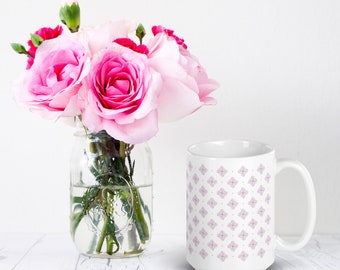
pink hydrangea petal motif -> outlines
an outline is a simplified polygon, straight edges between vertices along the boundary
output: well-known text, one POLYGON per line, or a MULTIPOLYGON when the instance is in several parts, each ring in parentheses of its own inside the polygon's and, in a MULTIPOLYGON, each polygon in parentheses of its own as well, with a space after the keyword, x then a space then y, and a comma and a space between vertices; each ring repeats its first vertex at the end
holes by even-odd
POLYGON ((257 234, 261 237, 263 237, 263 236, 265 232, 265 230, 261 227, 258 232, 257 234))
POLYGON ((248 205, 249 205, 253 208, 256 206, 257 202, 257 201, 253 196, 248 203, 248 205))
POLYGON ((242 166, 238 171, 239 174, 244 177, 248 172, 248 169, 246 167, 242 166))
POLYGON ((203 186, 199 189, 200 194, 204 197, 208 192, 206 188, 203 186))
POLYGON ((198 204, 200 200, 199 199, 196 195, 194 195, 193 200, 193 201, 196 206, 198 204))
POLYGON ((247 239, 248 235, 248 233, 244 230, 243 230, 239 233, 238 237, 243 240, 243 241, 247 239))
POLYGON ((258 253, 258 256, 262 258, 264 256, 265 252, 265 250, 261 248, 258 253))
POLYGON ((238 249, 238 244, 233 241, 229 243, 227 247, 232 251, 236 251, 237 247, 238 249))
POLYGON ((192 163, 190 162, 189 162, 187 167, 189 171, 192 171, 193 167, 192 163))
POLYGON ((245 209, 243 209, 239 212, 238 216, 243 219, 245 219, 247 217, 248 213, 245 209))
POLYGON ((191 213, 193 210, 193 208, 190 202, 188 208, 189 213, 191 213))
POLYGON ((252 218, 248 224, 250 228, 251 227, 253 230, 255 228, 258 223, 256 220, 252 218))
POLYGON ((204 175, 208 172, 206 171, 208 171, 206 167, 204 167, 206 166, 202 164, 199 168, 199 170, 203 176, 204 175))
POLYGON ((231 221, 230 222, 227 226, 232 230, 234 231, 238 226, 238 223, 237 223, 233 220, 231 221))
POLYGON ((202 258, 205 259, 208 255, 208 254, 203 248, 199 253, 202 258))
POLYGON ((200 242, 196 236, 193 238, 193 242, 196 247, 200 244, 200 242))
POLYGON ((223 189, 222 187, 218 190, 217 195, 223 199, 228 193, 227 192, 224 188, 223 189))
POLYGON ((261 216, 263 216, 265 211, 265 209, 261 206, 258 211, 258 214, 261 216))
POLYGON ((204 217, 208 214, 207 210, 203 207, 199 210, 199 214, 200 213, 202 217, 204 217))
POLYGON ((217 235, 218 238, 223 241, 227 238, 228 235, 223 231, 220 231, 217 235))
POLYGON ((209 240, 208 246, 210 249, 214 251, 217 247, 218 246, 212 239, 210 242, 209 240))
POLYGON ((266 167, 262 164, 260 164, 257 169, 257 171, 261 174, 264 172, 265 168, 266 167))
POLYGON ((228 216, 228 213, 222 209, 218 212, 217 216, 223 220, 228 216))
POLYGON ((258 188, 257 192, 261 195, 263 195, 263 194, 265 190, 265 189, 262 185, 258 188))
POLYGON ((217 223, 212 219, 208 222, 208 226, 212 229, 216 229, 215 228, 217 225, 217 223))
POLYGON ((188 188, 188 189, 191 193, 193 189, 193 186, 190 184, 192 183, 189 183, 188 188))
POLYGON ((193 222, 196 227, 198 225, 200 221, 199 220, 196 216, 194 216, 193 221, 193 222))
POLYGON ((193 249, 191 245, 190 243, 188 249, 190 254, 194 253, 193 252, 193 249))
POLYGON ((245 198, 248 193, 248 192, 243 186, 238 193, 239 196, 243 198, 245 198))
POLYGON ((204 238, 208 235, 207 231, 203 228, 202 228, 199 233, 200 233, 200 235, 204 238))
POLYGON ((188 228, 189 229, 189 233, 192 233, 193 231, 193 226, 192 228, 191 223, 188 228))
POLYGON ((199 178, 197 174, 194 174, 193 177, 194 182, 196 185, 199 181, 199 178))
POLYGON ((233 177, 229 179, 228 184, 229 185, 233 188, 235 188, 238 183, 238 181, 233 177))
POLYGON ((224 177, 227 172, 227 170, 222 166, 221 165, 217 171, 218 174, 222 177, 224 177))
POLYGON ((228 203, 227 205, 232 209, 235 209, 237 207, 238 203, 238 202, 233 199, 231 199, 228 203))
POLYGON ((223 262, 228 258, 228 256, 225 252, 221 251, 218 255, 217 257, 223 262))
POLYGON ((249 255, 244 251, 243 251, 239 254, 238 258, 242 260, 242 261, 246 261, 249 255))
POLYGON ((213 187, 216 185, 217 181, 214 177, 209 177, 208 181, 207 181, 210 186, 213 187))
POLYGON ((249 245, 248 246, 252 249, 254 250, 256 247, 258 243, 253 239, 249 242, 249 245))
POLYGON ((216 203, 215 199, 211 198, 212 199, 209 199, 208 203, 207 201, 208 205, 212 208, 215 208, 216 204, 217 206, 217 201, 216 203))
POLYGON ((251 186, 255 186, 255 185, 257 181, 257 179, 253 176, 251 176, 248 182, 251 186))

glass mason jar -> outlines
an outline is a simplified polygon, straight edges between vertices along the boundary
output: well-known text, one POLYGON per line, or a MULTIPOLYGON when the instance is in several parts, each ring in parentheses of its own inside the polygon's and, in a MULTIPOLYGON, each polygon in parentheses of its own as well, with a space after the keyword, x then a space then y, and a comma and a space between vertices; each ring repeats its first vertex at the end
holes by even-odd
POLYGON ((104 131, 97 133, 86 133, 78 130, 75 134, 75 141, 71 157, 70 178, 71 234, 76 247, 83 254, 95 257, 122 257, 135 256, 141 254, 151 239, 152 211, 152 178, 153 174, 152 167, 151 152, 147 143, 132 145, 114 139, 104 131))

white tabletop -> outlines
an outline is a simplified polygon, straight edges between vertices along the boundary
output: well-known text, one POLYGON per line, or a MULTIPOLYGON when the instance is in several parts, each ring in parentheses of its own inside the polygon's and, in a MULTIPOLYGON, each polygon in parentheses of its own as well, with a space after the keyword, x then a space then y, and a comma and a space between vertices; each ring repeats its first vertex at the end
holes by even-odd
MULTIPOLYGON (((194 270, 185 260, 185 239, 184 235, 172 234, 154 234, 151 244, 142 256, 134 258, 124 259, 99 259, 89 258, 79 254, 74 247, 69 234, 47 234, 25 233, 0 233, 0 270, 7 270, 100 270, 160 270, 194 270)), ((277 251, 276 262, 268 269, 273 270, 287 270, 291 269, 306 270, 340 270, 340 235, 314 235, 312 239, 304 249, 296 252, 291 252, 277 251)))

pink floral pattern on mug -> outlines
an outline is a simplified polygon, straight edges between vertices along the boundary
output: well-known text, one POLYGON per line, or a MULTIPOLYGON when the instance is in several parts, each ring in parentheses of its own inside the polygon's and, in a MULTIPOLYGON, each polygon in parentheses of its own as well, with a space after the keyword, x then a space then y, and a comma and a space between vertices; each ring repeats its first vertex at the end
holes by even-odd
POLYGON ((271 191, 273 191, 272 172, 267 170, 271 167, 262 162, 251 166, 244 164, 235 171, 228 169, 222 164, 216 165, 216 169, 210 168, 203 164, 197 164, 190 162, 187 167, 188 187, 187 199, 189 204, 195 206, 193 211, 189 209, 187 215, 188 227, 195 229, 187 231, 187 253, 192 254, 196 253, 203 260, 215 257, 222 262, 232 259, 245 263, 255 257, 262 259, 266 254, 266 249, 273 246, 273 224, 272 220, 273 208, 271 191))

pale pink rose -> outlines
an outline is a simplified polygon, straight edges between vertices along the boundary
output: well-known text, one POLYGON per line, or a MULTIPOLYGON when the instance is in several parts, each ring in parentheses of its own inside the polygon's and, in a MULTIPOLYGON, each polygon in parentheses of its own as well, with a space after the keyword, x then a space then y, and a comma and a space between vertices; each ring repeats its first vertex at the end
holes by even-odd
MULTIPOLYGON (((45 27, 41 28, 36 31, 35 32, 36 35, 40 36, 43 40, 47 40, 55 38, 61 35, 63 30, 64 29, 60 26, 58 26, 54 28, 45 27)), ((28 53, 33 57, 28 57, 26 70, 27 69, 30 69, 34 62, 34 59, 37 48, 33 43, 31 39, 27 42, 29 46, 28 53)))
POLYGON ((91 54, 94 55, 99 51, 107 47, 111 43, 115 40, 119 38, 128 38, 128 35, 136 30, 137 25, 135 22, 127 20, 116 21, 112 22, 112 21, 93 27, 82 28, 78 34, 83 35, 84 39, 88 40, 89 48, 91 54))
POLYGON ((113 42, 105 49, 100 52, 94 57, 92 66, 89 74, 86 78, 86 82, 80 91, 80 96, 84 103, 82 111, 82 117, 83 123, 90 131, 95 132, 105 130, 115 139, 134 144, 144 142, 154 136, 158 130, 157 105, 157 99, 160 86, 160 77, 158 73, 154 72, 149 68, 146 54, 139 53, 113 42))
POLYGON ((77 94, 80 87, 83 77, 87 75, 90 63, 87 54, 87 50, 86 42, 82 42, 75 33, 71 35, 63 35, 53 39, 44 41, 38 48, 36 52, 34 65, 28 70, 22 82, 18 87, 15 98, 18 102, 27 106, 30 110, 35 112, 46 118, 52 119, 56 119, 60 117, 69 117, 77 115, 81 112, 77 102, 77 94))
POLYGON ((209 78, 205 70, 194 56, 189 53, 184 45, 184 40, 177 37, 170 31, 169 33, 165 32, 157 32, 154 38, 150 40, 148 45, 149 51, 148 55, 150 66, 160 73, 163 81, 162 89, 159 98, 158 112, 160 121, 173 121, 178 120, 192 113, 198 109, 203 105, 216 104, 216 100, 208 95, 218 87, 218 83, 214 80, 209 78))

